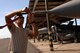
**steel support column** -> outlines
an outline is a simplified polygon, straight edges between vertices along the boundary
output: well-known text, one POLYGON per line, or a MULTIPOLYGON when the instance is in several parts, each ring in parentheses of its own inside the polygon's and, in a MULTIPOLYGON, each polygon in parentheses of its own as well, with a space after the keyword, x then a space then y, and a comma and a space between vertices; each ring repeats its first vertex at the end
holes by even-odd
MULTIPOLYGON (((50 51, 54 51, 53 46, 53 41, 51 28, 50 24, 49 20, 50 22, 49 18, 49 14, 47 13, 46 14, 47 24, 48 30, 49 40, 50 44, 49 42, 50 50, 50 51)), ((48 9, 48 0, 45 0, 45 9, 47 12, 48 9)))

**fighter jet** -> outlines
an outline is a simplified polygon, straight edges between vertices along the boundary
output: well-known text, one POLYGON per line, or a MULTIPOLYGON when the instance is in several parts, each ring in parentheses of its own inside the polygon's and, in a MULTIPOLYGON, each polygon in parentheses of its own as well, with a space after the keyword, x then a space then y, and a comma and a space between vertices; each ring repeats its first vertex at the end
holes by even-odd
POLYGON ((72 18, 79 18, 80 16, 80 0, 72 0, 68 2, 58 6, 50 10, 46 11, 39 11, 34 13, 44 13, 42 12, 48 13, 52 13, 56 15, 67 17, 72 18))
POLYGON ((61 5, 54 8, 48 11, 48 12, 53 13, 60 16, 64 16, 74 18, 79 18, 80 16, 80 0, 73 0, 71 1, 70 1, 61 5))

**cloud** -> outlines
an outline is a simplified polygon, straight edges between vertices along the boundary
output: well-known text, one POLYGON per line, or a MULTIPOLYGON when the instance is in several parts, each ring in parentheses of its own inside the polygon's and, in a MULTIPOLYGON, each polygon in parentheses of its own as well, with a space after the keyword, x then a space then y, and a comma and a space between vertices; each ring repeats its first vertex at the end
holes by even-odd
POLYGON ((7 28, 2 28, 4 29, 0 29, 0 39, 4 38, 8 38, 12 36, 11 35, 7 28))

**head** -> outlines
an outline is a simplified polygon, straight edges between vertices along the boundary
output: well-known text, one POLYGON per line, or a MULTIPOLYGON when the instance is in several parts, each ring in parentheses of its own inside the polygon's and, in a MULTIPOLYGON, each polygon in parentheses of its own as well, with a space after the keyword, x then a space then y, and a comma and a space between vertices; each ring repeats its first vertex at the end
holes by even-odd
POLYGON ((18 14, 14 17, 16 18, 20 18, 14 22, 19 26, 17 27, 23 27, 24 20, 24 16, 23 18, 22 14, 18 14))

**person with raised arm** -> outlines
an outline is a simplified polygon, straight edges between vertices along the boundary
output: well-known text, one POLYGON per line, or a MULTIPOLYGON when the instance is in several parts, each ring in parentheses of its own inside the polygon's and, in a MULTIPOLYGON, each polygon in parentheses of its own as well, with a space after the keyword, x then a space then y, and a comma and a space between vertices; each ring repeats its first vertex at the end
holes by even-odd
POLYGON ((12 48, 12 52, 15 53, 27 53, 27 49, 28 37, 30 34, 32 37, 36 37, 38 35, 38 31, 34 18, 34 16, 27 7, 26 8, 22 10, 18 10, 8 14, 5 16, 6 24, 7 25, 1 26, 0 25, 0 29, 5 28, 3 27, 7 26, 10 32, 12 37, 11 38, 11 43, 10 44, 12 48), (29 30, 27 27, 26 29, 24 28, 23 27, 24 18, 21 13, 24 12, 28 13, 28 23, 32 26, 32 30, 29 30), (12 21, 12 17, 16 17, 13 19, 12 21), (15 23, 14 24, 14 22, 15 22, 15 23))

